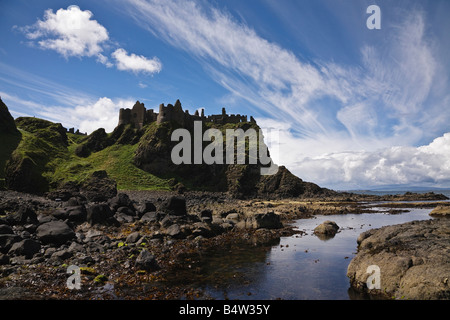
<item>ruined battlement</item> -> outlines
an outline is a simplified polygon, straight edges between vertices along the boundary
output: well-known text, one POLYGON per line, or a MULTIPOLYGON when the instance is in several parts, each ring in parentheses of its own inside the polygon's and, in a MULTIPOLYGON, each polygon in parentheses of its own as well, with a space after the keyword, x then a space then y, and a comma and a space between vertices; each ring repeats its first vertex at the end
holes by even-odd
MULTIPOLYGON (((247 122, 248 120, 246 115, 235 114, 227 115, 225 108, 222 108, 222 113, 218 115, 211 115, 205 116, 203 108, 200 115, 197 110, 194 115, 189 114, 188 110, 183 111, 180 100, 177 100, 174 105, 170 104, 166 106, 162 103, 159 107, 159 112, 157 113, 152 109, 147 110, 144 105, 144 104, 137 101, 131 109, 125 108, 120 109, 119 116, 119 121, 118 125, 125 124, 133 124, 136 128, 140 129, 145 125, 154 122, 160 124, 164 122, 173 121, 185 128, 192 128, 194 121, 212 122, 213 123, 219 124, 247 122)), ((255 122, 254 117, 250 117, 250 122, 255 122)))

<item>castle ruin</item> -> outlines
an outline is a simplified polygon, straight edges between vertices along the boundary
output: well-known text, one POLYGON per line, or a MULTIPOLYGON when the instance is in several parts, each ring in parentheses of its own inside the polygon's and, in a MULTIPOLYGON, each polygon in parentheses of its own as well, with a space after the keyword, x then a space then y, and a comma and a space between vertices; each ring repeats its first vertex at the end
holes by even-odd
MULTIPOLYGON (((166 106, 162 103, 159 107, 159 113, 155 113, 153 109, 146 110, 144 104, 137 101, 131 109, 125 108, 121 108, 119 114, 119 121, 118 125, 126 124, 130 124, 139 129, 143 128, 144 125, 154 122, 158 124, 165 122, 173 121, 185 128, 193 128, 194 121, 211 122, 217 124, 248 122, 246 115, 235 114, 228 115, 223 107, 221 115, 204 115, 204 111, 203 108, 200 115, 197 109, 194 115, 189 114, 188 110, 183 111, 180 101, 178 99, 173 106, 171 103, 166 106)), ((255 122, 254 118, 250 115, 250 121, 255 122)))

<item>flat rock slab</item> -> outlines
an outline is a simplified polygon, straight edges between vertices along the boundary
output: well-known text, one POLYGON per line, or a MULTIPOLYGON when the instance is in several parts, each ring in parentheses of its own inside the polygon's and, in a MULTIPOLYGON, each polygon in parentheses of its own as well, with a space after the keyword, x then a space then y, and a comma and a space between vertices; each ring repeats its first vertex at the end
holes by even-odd
POLYGON ((431 219, 433 220, 416 221, 369 230, 361 234, 358 239, 358 253, 348 266, 347 275, 350 279, 351 286, 357 290, 386 298, 427 300, 450 299, 450 219, 431 219), (377 266, 379 271, 379 288, 368 289, 369 275, 373 279, 374 273, 368 271, 368 266, 377 266))
POLYGON ((450 206, 438 206, 429 214, 432 216, 437 216, 450 217, 450 206))

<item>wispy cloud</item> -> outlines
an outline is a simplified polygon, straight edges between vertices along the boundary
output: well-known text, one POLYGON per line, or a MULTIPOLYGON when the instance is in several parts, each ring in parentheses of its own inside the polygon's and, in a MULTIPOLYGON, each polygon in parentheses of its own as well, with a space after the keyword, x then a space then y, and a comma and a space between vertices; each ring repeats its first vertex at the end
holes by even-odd
POLYGON ((128 108, 132 107, 134 103, 133 99, 99 97, 82 92, 62 85, 19 69, 0 63, 0 81, 13 87, 26 89, 26 95, 18 95, 7 89, 0 91, 0 95, 14 116, 34 116, 61 123, 68 128, 73 127, 77 128, 82 132, 90 133, 99 128, 104 128, 107 132, 111 132, 116 127, 118 120, 118 115, 120 108, 128 108))
MULTIPOLYGON (((433 88, 437 85, 448 89, 447 80, 439 66, 432 35, 427 33, 425 15, 423 11, 412 10, 398 17, 396 24, 385 22, 383 28, 389 30, 388 36, 376 45, 361 44, 359 60, 352 65, 340 65, 331 61, 307 61, 298 57, 291 51, 263 38, 247 25, 237 20, 228 13, 199 1, 157 0, 128 0, 125 10, 142 27, 178 49, 186 51, 201 63, 215 81, 239 98, 248 102, 262 114, 282 124, 285 140, 279 142, 287 148, 280 159, 298 175, 320 183, 330 183, 330 176, 338 181, 344 177, 351 177, 359 181, 373 182, 371 174, 378 176, 380 182, 402 181, 406 179, 394 164, 394 146, 404 146, 400 150, 409 155, 416 150, 413 146, 442 134, 450 117, 450 110, 444 107, 450 100, 449 90, 441 90, 438 94, 433 88), (384 169, 391 164, 390 174, 379 175, 377 170, 362 165, 373 159, 380 159, 385 152, 386 158, 384 169), (322 174, 328 170, 336 170, 337 175, 322 174), (367 174, 359 172, 364 168, 369 168, 367 174)), ((424 169, 411 163, 409 177, 418 176, 411 171, 424 169)))
POLYGON ((85 92, 70 88, 61 84, 11 66, 5 64, 0 62, 0 81, 17 88, 22 88, 27 95, 32 96, 34 101, 46 101, 47 99, 59 105, 68 106, 82 104, 92 100, 93 97, 85 92))
POLYGON ((213 66, 218 79, 231 89, 237 88, 250 87, 253 93, 256 89, 259 100, 266 99, 271 103, 272 108, 279 109, 286 118, 293 118, 302 124, 302 129, 306 132, 315 130, 321 127, 313 110, 308 110, 305 106, 309 99, 322 91, 326 86, 319 70, 307 63, 299 61, 292 52, 285 50, 276 44, 271 43, 260 37, 251 28, 237 22, 229 15, 214 8, 203 8, 193 1, 148 1, 132 0, 130 13, 139 23, 153 32, 159 31, 158 35, 168 42, 177 47, 187 51, 206 64, 213 66), (281 91, 286 93, 280 97, 281 91))

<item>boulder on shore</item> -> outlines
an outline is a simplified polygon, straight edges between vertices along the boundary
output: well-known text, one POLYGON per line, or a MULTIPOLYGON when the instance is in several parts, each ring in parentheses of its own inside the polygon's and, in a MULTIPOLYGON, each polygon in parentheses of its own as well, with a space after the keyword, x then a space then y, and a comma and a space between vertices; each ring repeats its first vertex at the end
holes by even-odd
POLYGON ((174 216, 183 216, 187 215, 186 203, 186 199, 184 197, 176 196, 171 196, 161 205, 160 210, 174 216))
POLYGON ((358 253, 348 266, 347 275, 350 279, 351 286, 356 290, 385 298, 427 300, 450 299, 450 219, 430 219, 432 220, 416 221, 369 230, 361 234, 358 239, 358 253), (368 288, 368 278, 372 275, 368 271, 369 266, 376 266, 379 271, 379 289, 375 287, 371 289, 368 288))
POLYGON ((280 219, 279 215, 273 212, 270 212, 266 213, 259 213, 255 214, 248 218, 246 222, 248 228, 249 227, 255 229, 267 228, 268 229, 278 229, 283 227, 283 225, 280 219))
POLYGON ((328 220, 319 225, 314 229, 314 233, 317 235, 320 235, 328 237, 332 237, 336 234, 339 229, 339 227, 334 221, 330 221, 328 220))
POLYGON ((42 224, 38 227, 36 231, 37 237, 42 243, 46 244, 50 244, 61 245, 75 237, 75 232, 63 221, 56 220, 54 221, 50 221, 42 224))

